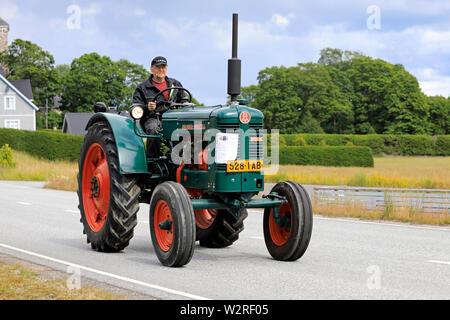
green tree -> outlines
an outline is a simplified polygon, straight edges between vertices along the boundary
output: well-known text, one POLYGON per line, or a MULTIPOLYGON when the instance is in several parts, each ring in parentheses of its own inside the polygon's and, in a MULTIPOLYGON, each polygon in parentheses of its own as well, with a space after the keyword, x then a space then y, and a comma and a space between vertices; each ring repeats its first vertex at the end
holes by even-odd
POLYGON ((351 51, 345 50, 345 51, 335 48, 323 48, 320 53, 320 57, 317 63, 324 66, 334 66, 345 67, 353 58, 364 57, 363 53, 356 51, 351 51))
POLYGON ((430 115, 429 119, 430 127, 430 134, 435 135, 441 135, 450 134, 450 98, 448 99, 442 96, 435 96, 426 98, 429 106, 429 111, 430 115))
POLYGON ((132 63, 125 59, 121 59, 116 63, 120 77, 123 81, 123 85, 121 95, 117 100, 118 101, 114 104, 120 108, 128 109, 132 103, 132 97, 135 90, 138 85, 142 82, 146 80, 150 76, 150 72, 141 65, 136 64, 132 63))
POLYGON ((124 100, 123 88, 124 82, 124 70, 120 71, 118 64, 114 63, 109 57, 104 56, 102 57, 96 53, 90 53, 72 61, 69 72, 64 78, 63 84, 64 88, 62 96, 62 105, 61 109, 73 112, 88 112, 93 110, 93 104, 96 102, 103 102, 109 106, 120 107, 124 100))
POLYGON ((41 107, 46 105, 46 99, 52 102, 53 97, 61 92, 60 87, 61 80, 56 71, 54 58, 51 54, 32 42, 19 39, 15 39, 5 52, 0 53, 0 63, 6 64, 8 70, 7 79, 13 80, 26 79, 30 79, 35 104, 41 107))
MULTIPOLYGON (((48 116, 47 121, 48 129, 54 129, 52 128, 62 129, 63 122, 64 118, 63 114, 54 110, 49 110, 48 112, 48 116)), ((45 109, 41 109, 40 111, 36 113, 36 119, 37 129, 45 129, 47 128, 46 123, 46 118, 45 109)))
MULTIPOLYGON (((353 133, 353 116, 352 105, 348 98, 334 82, 327 68, 321 65, 313 63, 299 64, 301 74, 299 86, 299 92, 300 96, 304 102, 303 108, 305 112, 309 112, 320 124, 321 128, 327 133, 353 133)), ((306 113, 302 114, 306 117, 306 113)))
MULTIPOLYGON (((259 72, 258 76, 259 88, 256 92, 256 95, 251 105, 261 110, 264 114, 264 124, 267 129, 278 129, 283 133, 292 133, 297 132, 300 121, 300 110, 303 105, 303 101, 300 97, 296 85, 299 81, 300 73, 300 69, 295 67, 287 68, 283 67, 275 67, 267 68, 259 72)), ((243 92, 248 92, 252 89, 244 89, 243 92)))

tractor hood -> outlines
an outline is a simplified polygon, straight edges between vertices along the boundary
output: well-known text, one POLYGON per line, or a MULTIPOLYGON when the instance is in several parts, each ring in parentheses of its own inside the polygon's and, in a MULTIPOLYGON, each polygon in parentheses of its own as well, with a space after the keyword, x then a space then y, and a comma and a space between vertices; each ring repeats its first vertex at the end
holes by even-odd
POLYGON ((218 105, 216 106, 203 107, 201 106, 191 106, 176 110, 171 110, 164 113, 162 117, 163 121, 188 121, 199 120, 201 121, 206 120, 208 121, 215 117, 218 122, 239 121, 239 117, 242 112, 247 111, 250 115, 252 123, 262 123, 264 117, 262 111, 242 105, 218 105))

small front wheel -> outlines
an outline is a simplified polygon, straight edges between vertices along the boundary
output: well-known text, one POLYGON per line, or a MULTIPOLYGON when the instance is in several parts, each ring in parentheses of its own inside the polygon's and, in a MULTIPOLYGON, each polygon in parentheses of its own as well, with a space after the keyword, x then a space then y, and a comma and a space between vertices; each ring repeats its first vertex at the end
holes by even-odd
POLYGON ((294 182, 289 181, 276 184, 273 188, 271 192, 276 192, 278 195, 286 197, 287 202, 278 206, 278 214, 271 208, 264 209, 264 219, 263 223, 264 235, 266 246, 272 257, 278 260, 289 261, 293 261, 299 259, 305 252, 308 246, 311 237, 313 220, 311 203, 308 195, 305 189, 300 185, 294 182))
POLYGON ((150 204, 150 218, 149 216, 151 238, 158 258, 163 265, 173 267, 179 267, 188 263, 191 259, 194 251, 196 234, 196 226, 194 212, 189 195, 184 187, 180 184, 171 181, 167 181, 157 186, 153 192, 150 204))

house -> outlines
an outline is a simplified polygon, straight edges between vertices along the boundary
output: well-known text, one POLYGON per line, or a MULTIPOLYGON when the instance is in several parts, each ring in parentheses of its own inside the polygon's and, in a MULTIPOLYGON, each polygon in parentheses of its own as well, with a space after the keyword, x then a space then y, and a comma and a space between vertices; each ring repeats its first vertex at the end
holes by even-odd
POLYGON ((85 129, 87 124, 89 120, 94 114, 95 113, 66 113, 64 119, 63 125, 62 132, 63 133, 75 135, 83 135, 87 134, 85 129))
POLYGON ((33 98, 31 88, 30 80, 23 80, 9 81, 0 74, 0 128, 9 128, 31 130, 36 130, 36 112, 40 109, 32 102, 33 98))
MULTIPOLYGON (((6 65, 0 65, 0 128, 10 128, 32 130, 36 130, 36 113, 39 109, 33 102, 33 95, 30 80, 12 80, 8 81, 5 77, 8 69, 6 65)), ((0 17, 0 53, 8 49, 8 40, 9 24, 0 17)))

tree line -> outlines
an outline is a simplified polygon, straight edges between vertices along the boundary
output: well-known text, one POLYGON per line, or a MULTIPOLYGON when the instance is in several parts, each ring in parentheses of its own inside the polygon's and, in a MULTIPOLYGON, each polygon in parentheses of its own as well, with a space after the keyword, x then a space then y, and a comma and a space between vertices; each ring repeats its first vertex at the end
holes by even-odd
POLYGON ((417 79, 400 64, 391 64, 383 60, 365 56, 361 53, 330 48, 322 49, 318 63, 300 63, 294 67, 269 67, 260 71, 257 78, 258 84, 242 88, 242 97, 250 101, 249 105, 263 111, 265 116, 265 125, 267 129, 277 128, 282 133, 376 134, 426 134, 431 135, 450 134, 450 98, 439 96, 428 97, 421 91, 417 79))
MULTIPOLYGON (((374 59, 357 52, 326 48, 321 51, 319 60, 315 63, 301 63, 293 67, 276 66, 266 68, 260 71, 257 78, 258 84, 242 88, 241 97, 249 100, 249 106, 262 110, 265 116, 265 128, 270 129, 280 129, 281 133, 388 134, 426 134, 431 135, 450 134, 450 98, 439 96, 430 97, 423 93, 416 78, 400 64, 392 64, 380 59, 374 59)), ((51 54, 32 42, 16 38, 5 52, 0 53, 0 62, 8 66, 7 79, 30 79, 36 105, 44 112, 46 105, 52 106, 56 96, 60 104, 59 109, 64 112, 90 112, 94 102, 101 101, 116 108, 128 108, 131 104, 132 95, 137 85, 149 77, 149 71, 141 65, 135 64, 125 59, 113 61, 108 57, 93 53, 85 54, 73 60, 70 65, 56 65, 54 58, 51 54)), ((62 115, 51 110, 48 117, 49 127, 62 125, 62 115)), ((38 120, 38 128, 45 127, 42 115, 38 120)))
MULTIPOLYGON (((59 105, 58 109, 64 112, 93 112, 93 103, 101 101, 112 107, 123 108, 129 108, 132 102, 132 95, 137 85, 149 77, 149 71, 142 66, 123 59, 114 62, 108 57, 93 53, 85 54, 73 60, 70 65, 64 64, 56 66, 54 58, 51 54, 32 42, 19 39, 15 39, 5 52, 0 53, 0 62, 7 65, 8 73, 6 78, 11 80, 24 79, 30 79, 33 92, 34 102, 40 109, 37 121, 37 128, 45 128, 45 119, 44 115, 46 106, 53 107, 55 99, 59 105)), ((56 127, 61 128, 63 119, 63 115, 51 109, 48 115, 48 128, 56 127)))

